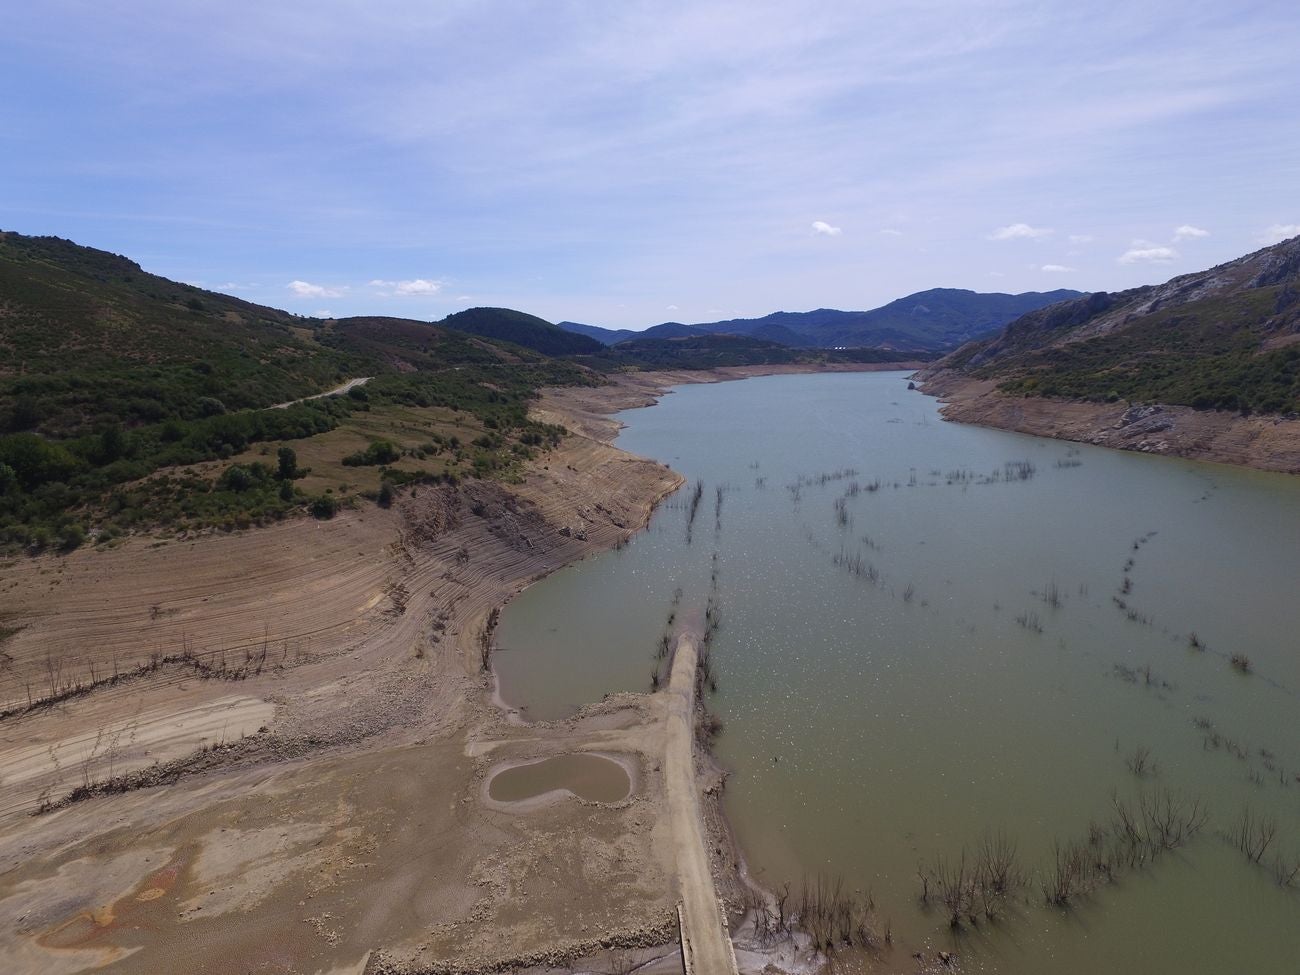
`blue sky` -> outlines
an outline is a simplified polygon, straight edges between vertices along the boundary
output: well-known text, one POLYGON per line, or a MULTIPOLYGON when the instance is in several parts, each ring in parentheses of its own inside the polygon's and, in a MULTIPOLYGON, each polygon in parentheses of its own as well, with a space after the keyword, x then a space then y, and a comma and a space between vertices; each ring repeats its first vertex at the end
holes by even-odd
POLYGON ((824 307, 867 308, 936 285, 988 291, 1120 289, 1203 268, 1300 232, 1300 6, 1294 3, 1110 2, 673 2, 438 0, 419 2, 42 2, 9 5, 0 36, 0 229, 61 236, 133 257, 150 271, 305 314, 392 314, 432 320, 473 304, 507 305, 545 316, 623 328, 824 307))

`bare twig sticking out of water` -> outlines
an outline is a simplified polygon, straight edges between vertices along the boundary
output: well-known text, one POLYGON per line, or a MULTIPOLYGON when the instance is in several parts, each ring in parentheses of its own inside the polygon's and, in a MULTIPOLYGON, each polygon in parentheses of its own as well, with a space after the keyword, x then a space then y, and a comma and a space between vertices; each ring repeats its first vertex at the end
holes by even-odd
POLYGON ((1045 900, 1056 907, 1068 907, 1074 899, 1095 889, 1099 884, 1112 881, 1123 869, 1135 869, 1148 865, 1162 853, 1179 848, 1202 830, 1208 820, 1208 813, 1199 799, 1182 796, 1167 789, 1157 789, 1140 793, 1135 805, 1112 794, 1113 818, 1108 826, 1090 825, 1088 840, 1054 844, 1054 859, 1041 883, 1045 900))
POLYGON ((791 893, 789 883, 785 883, 779 892, 771 897, 751 890, 747 898, 747 906, 753 920, 752 925, 754 938, 760 945, 767 947, 778 941, 790 940, 796 920, 787 908, 791 893))
POLYGON ((810 936, 815 949, 829 955, 834 953, 838 947, 858 947, 872 949, 892 943, 892 933, 888 923, 881 927, 873 898, 870 893, 846 892, 842 876, 831 880, 820 876, 811 883, 805 878, 795 905, 796 924, 810 936))
POLYGON ((1271 816, 1256 815, 1247 805, 1243 810, 1234 827, 1231 837, 1234 843, 1250 862, 1257 864, 1261 863, 1265 854, 1274 841, 1277 831, 1277 821, 1271 816))
POLYGON ((693 527, 703 495, 703 482, 697 481, 691 496, 689 507, 688 520, 686 536, 689 545, 692 538, 693 527))
POLYGON ((1064 601, 1064 594, 1054 579, 1038 594, 1043 602, 1050 608, 1054 610, 1060 609, 1064 601))
POLYGON ((662 632, 654 654, 654 663, 651 675, 651 692, 657 691, 662 684, 665 678, 660 668, 670 668, 671 664, 669 659, 672 647, 672 637, 677 616, 677 611, 683 595, 682 587, 677 587, 674 591, 667 616, 665 626, 662 632))
POLYGON ((1158 769, 1151 757, 1150 749, 1146 746, 1138 745, 1126 759, 1126 764, 1132 774, 1142 779, 1149 775, 1154 776, 1158 774, 1158 769))
POLYGON ((1174 685, 1157 675, 1152 669, 1149 663, 1144 665, 1140 668, 1131 667, 1122 663, 1115 663, 1113 667, 1113 673, 1127 682, 1135 684, 1140 683, 1146 687, 1161 690, 1172 690, 1174 685))
POLYGON ((967 925, 978 926, 981 917, 992 920, 1002 914, 1006 903, 1025 883, 1025 875, 1020 866, 1016 844, 1003 832, 986 834, 972 854, 964 848, 956 860, 939 857, 932 868, 918 867, 918 876, 922 884, 922 903, 928 905, 932 894, 944 908, 950 928, 958 930, 967 925))
POLYGON ((1238 652, 1231 653, 1230 662, 1232 667, 1241 673, 1245 674, 1249 674, 1252 668, 1250 660, 1244 653, 1238 652))
POLYGON ((1037 613, 1031 611, 1016 616, 1016 622, 1022 627, 1032 632, 1041 634, 1044 630, 1040 619, 1037 613))
POLYGON ((850 574, 865 579, 871 586, 879 586, 882 581, 881 572, 870 562, 865 560, 860 552, 848 555, 842 546, 840 552, 831 559, 835 565, 842 568, 850 574))
POLYGON ((1273 863, 1274 876, 1279 886, 1285 889, 1289 889, 1300 885, 1300 855, 1293 855, 1290 859, 1279 856, 1275 857, 1273 863))

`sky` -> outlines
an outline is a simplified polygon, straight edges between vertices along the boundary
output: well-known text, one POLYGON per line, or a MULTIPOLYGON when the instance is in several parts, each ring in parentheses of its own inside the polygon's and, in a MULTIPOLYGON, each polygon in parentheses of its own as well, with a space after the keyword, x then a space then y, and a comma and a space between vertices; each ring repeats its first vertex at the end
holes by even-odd
POLYGON ((0 33, 0 229, 63 237, 130 257, 151 272, 306 315, 382 314, 432 320, 476 304, 514 307, 554 320, 639 329, 666 320, 694 322, 824 307, 866 309, 932 286, 990 291, 1117 290, 1196 271, 1300 232, 1300 3, 1181 0, 940 2, 540 0, 67 2, 10 3, 0 33))

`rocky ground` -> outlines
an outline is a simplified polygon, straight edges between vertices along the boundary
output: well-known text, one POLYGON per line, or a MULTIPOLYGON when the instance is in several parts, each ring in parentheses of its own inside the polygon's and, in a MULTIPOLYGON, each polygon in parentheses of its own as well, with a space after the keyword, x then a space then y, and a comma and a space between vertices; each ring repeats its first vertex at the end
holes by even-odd
POLYGON ((950 372, 936 372, 925 377, 921 390, 944 401, 942 412, 945 419, 1108 447, 1252 467, 1263 470, 1300 473, 1300 419, 1269 416, 1247 416, 1225 411, 1199 411, 1181 406, 1110 404, 1028 397, 1010 397, 997 392, 993 383, 950 372))
POLYGON ((489 612, 534 579, 640 529, 657 501, 681 482, 672 471, 587 438, 574 437, 534 465, 521 484, 417 488, 387 511, 368 505, 325 522, 302 519, 264 530, 170 541, 136 538, 113 550, 8 561, 0 572, 0 611, 11 629, 0 671, 0 968, 8 972, 76 972, 112 963, 114 972, 359 971, 365 968, 474 970, 514 958, 573 957, 605 942, 624 945, 670 942, 674 899, 659 802, 660 725, 650 697, 604 702, 567 723, 519 726, 490 704, 490 678, 481 672, 481 638, 489 612), (488 770, 501 761, 597 747, 627 755, 639 770, 635 794, 614 806, 565 801, 523 815, 491 808, 479 799, 488 770))

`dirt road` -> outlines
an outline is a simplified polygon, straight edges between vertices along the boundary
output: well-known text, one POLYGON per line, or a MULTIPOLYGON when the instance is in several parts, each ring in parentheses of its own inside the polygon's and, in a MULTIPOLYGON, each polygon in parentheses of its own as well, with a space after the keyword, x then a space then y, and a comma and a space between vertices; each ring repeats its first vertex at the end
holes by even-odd
POLYGON ((268 409, 283 409, 296 404, 312 400, 347 394, 352 389, 366 384, 372 377, 361 377, 351 379, 336 387, 321 393, 268 407, 268 409))
POLYGON ((694 766, 695 679, 697 660, 696 636, 684 632, 678 639, 668 688, 667 743, 664 770, 665 787, 673 840, 682 917, 682 946, 688 975, 717 975, 737 972, 737 963, 713 880, 706 847, 694 766))

